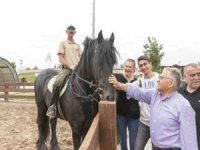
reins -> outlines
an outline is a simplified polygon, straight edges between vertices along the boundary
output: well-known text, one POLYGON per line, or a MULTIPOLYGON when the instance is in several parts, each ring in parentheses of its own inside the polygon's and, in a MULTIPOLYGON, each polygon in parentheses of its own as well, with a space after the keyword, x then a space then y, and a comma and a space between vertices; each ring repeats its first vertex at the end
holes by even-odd
MULTIPOLYGON (((87 101, 93 101, 100 102, 95 98, 97 94, 99 95, 101 90, 103 89, 98 85, 93 83, 93 81, 90 82, 90 81, 84 79, 77 74, 78 73, 73 72, 74 75, 79 79, 85 83, 86 83, 88 84, 90 88, 94 87, 96 88, 92 94, 87 95, 87 94, 83 88, 81 86, 78 81, 77 79, 77 82, 78 86, 85 95, 81 95, 74 91, 73 87, 71 81, 70 83, 70 87, 71 85, 73 95, 76 97, 84 99, 87 101)), ((72 81, 72 78, 71 79, 72 81)))
MULTIPOLYGON (((92 81, 90 82, 82 78, 76 73, 73 74, 75 74, 77 78, 90 85, 90 88, 94 87, 99 88, 100 88, 100 86, 93 83, 95 81, 92 81)), ((102 89, 101 88, 101 90, 102 90, 102 89)))

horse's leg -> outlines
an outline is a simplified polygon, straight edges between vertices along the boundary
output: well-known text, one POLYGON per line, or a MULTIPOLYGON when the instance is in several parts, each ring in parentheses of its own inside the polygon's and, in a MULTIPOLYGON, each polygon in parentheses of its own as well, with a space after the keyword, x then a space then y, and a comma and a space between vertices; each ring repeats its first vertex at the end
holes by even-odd
POLYGON ((89 129, 90 128, 84 128, 83 131, 81 139, 81 143, 82 143, 85 137, 86 136, 89 129))
POLYGON ((39 135, 36 145, 37 145, 37 149, 40 150, 47 150, 47 147, 45 143, 48 136, 49 130, 49 120, 47 116, 46 115, 47 108, 46 105, 40 103, 40 104, 37 105, 38 111, 37 120, 39 135))
POLYGON ((72 131, 72 135, 73 141, 74 150, 78 150, 81 144, 81 137, 80 133, 72 131))
POLYGON ((73 120, 73 123, 71 124, 72 126, 71 127, 72 131, 72 135, 73 143, 74 150, 78 150, 81 144, 81 140, 82 134, 83 123, 80 122, 80 120, 78 121, 73 120))
POLYGON ((50 148, 51 147, 50 149, 53 150, 60 150, 59 146, 58 145, 57 137, 56 132, 57 118, 58 117, 52 118, 50 120, 51 134, 50 148))

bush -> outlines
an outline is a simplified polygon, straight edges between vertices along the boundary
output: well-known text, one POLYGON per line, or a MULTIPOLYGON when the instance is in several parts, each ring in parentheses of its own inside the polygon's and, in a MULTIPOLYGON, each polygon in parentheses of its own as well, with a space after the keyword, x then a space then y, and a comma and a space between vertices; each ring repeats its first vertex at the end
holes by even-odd
POLYGON ((27 83, 28 82, 34 83, 34 82, 36 78, 35 73, 22 73, 18 75, 19 79, 25 78, 27 83))

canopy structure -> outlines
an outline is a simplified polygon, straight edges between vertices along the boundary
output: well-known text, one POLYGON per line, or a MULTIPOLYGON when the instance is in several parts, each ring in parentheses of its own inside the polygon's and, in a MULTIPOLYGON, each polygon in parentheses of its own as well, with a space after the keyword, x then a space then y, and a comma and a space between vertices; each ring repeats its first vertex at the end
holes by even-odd
POLYGON ((0 58, 0 82, 18 82, 19 80, 18 76, 15 70, 9 62, 10 61, 8 61, 5 59, 1 57, 0 58))

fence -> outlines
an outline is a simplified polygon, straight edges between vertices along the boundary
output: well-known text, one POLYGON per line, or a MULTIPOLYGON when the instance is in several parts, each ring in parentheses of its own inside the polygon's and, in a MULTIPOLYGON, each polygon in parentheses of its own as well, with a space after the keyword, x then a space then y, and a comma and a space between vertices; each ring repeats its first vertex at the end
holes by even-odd
POLYGON ((0 83, 0 98, 2 98, 5 100, 3 101, 8 101, 10 99, 33 99, 35 98, 34 93, 34 83, 22 82, 2 82, 4 83, 0 83))
POLYGON ((116 104, 115 102, 101 101, 99 104, 99 112, 96 117, 95 117, 91 126, 80 148, 80 150, 117 150, 117 142, 116 123, 116 104))

